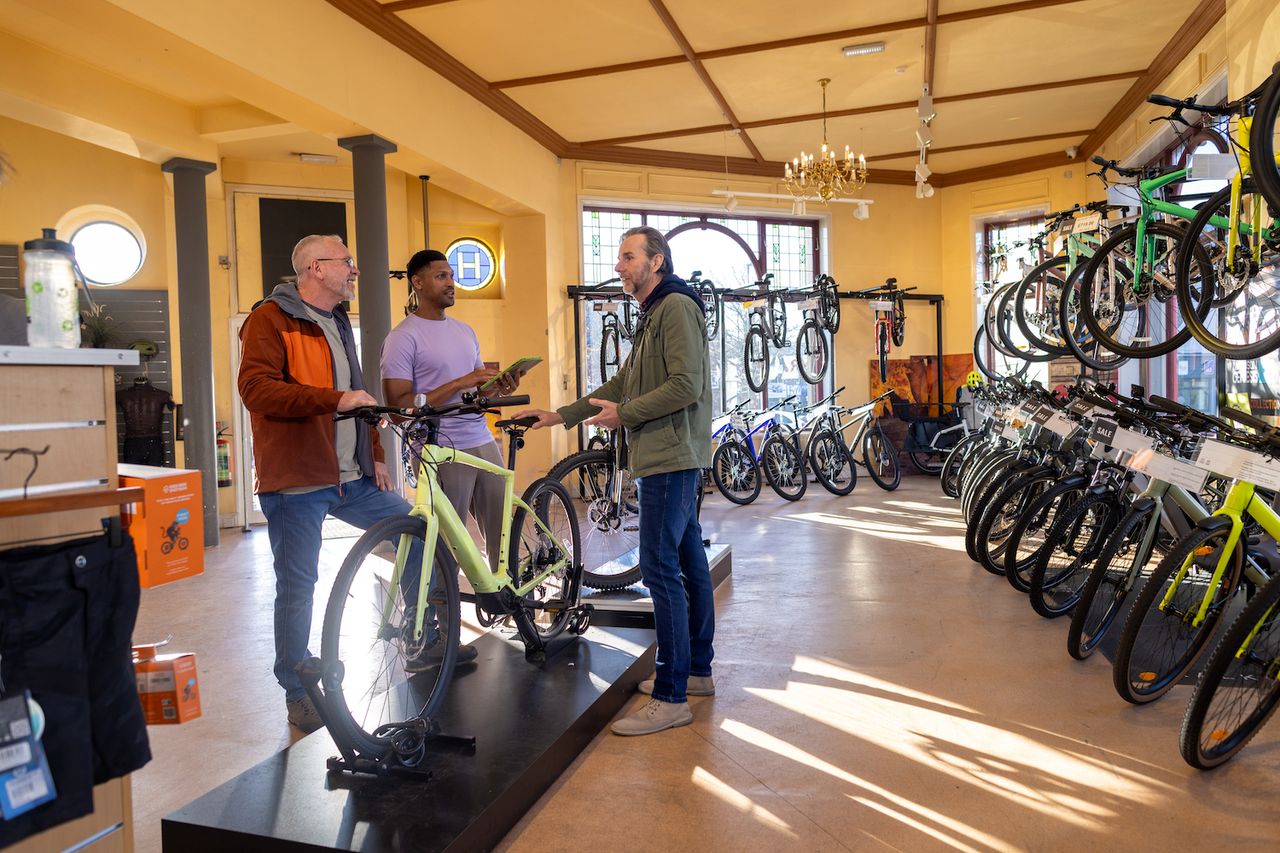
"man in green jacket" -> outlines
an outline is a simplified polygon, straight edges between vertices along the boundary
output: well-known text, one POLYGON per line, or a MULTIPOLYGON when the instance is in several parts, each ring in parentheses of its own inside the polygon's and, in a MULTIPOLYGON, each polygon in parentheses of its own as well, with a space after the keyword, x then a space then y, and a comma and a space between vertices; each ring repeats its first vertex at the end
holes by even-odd
POLYGON ((710 466, 712 407, 710 369, 703 304, 696 292, 674 274, 670 250, 661 232, 647 226, 624 232, 615 268, 624 290, 641 304, 641 314, 630 354, 615 377, 585 397, 554 412, 532 409, 519 415, 537 415, 539 428, 559 424, 571 429, 580 422, 627 431, 630 469, 639 486, 641 575, 652 596, 658 648, 655 678, 642 683, 639 691, 653 696, 639 711, 615 722, 611 729, 618 735, 645 735, 693 722, 686 695, 714 695, 711 667, 714 626, 713 591, 696 508, 701 469, 710 466))

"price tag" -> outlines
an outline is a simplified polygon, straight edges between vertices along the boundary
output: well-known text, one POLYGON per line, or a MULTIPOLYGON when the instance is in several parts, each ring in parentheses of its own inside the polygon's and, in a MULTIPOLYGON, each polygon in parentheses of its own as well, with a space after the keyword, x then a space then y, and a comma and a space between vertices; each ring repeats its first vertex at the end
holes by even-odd
POLYGON ((869 306, 874 311, 890 311, 894 310, 894 303, 889 300, 869 300, 869 306))
POLYGON ((1072 234, 1082 234, 1098 230, 1101 223, 1101 213, 1096 211, 1085 216, 1079 217, 1073 220, 1074 225, 1072 234))
POLYGON ((1280 490, 1280 464, 1268 459, 1260 453, 1211 439, 1204 439, 1198 447, 1193 458, 1195 465, 1217 474, 1246 481, 1267 489, 1280 490))
POLYGON ((1137 453, 1152 448, 1154 443, 1152 438, 1137 432, 1122 428, 1118 428, 1114 437, 1111 442, 1112 447, 1131 453, 1137 453))
POLYGON ((1051 431, 1056 434, 1065 438, 1069 437, 1077 428, 1077 424, 1064 415, 1055 411, 1045 425, 1051 431))
POLYGON ((1012 441, 1017 442, 1021 440, 1021 432, 1012 424, 1005 424, 1000 433, 1002 437, 1012 441))
POLYGON ((816 310, 819 306, 819 301, 816 299, 808 299, 797 303, 798 309, 802 311, 807 310, 816 310))
POLYGON ((1056 413, 1054 410, 1047 406, 1043 406, 1031 416, 1031 422, 1041 426, 1047 425, 1056 413))
POLYGON ((1071 235, 1075 226, 1075 219, 1067 219, 1060 223, 1056 231, 1056 234, 1061 237, 1065 237, 1071 235))
POLYGON ((1090 417, 1094 411, 1094 407, 1085 401, 1080 399, 1075 399, 1069 405, 1067 410, 1075 414, 1084 417, 1090 417))
POLYGON ((1209 474, 1208 470, 1184 460, 1170 457, 1149 448, 1134 454, 1129 467, 1146 474, 1150 477, 1182 488, 1193 494, 1198 493, 1204 486, 1209 474))

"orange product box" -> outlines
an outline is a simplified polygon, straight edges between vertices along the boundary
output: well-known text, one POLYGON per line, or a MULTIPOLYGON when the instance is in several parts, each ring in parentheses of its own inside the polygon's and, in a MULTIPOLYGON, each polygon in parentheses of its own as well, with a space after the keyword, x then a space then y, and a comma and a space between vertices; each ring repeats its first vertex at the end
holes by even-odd
POLYGON ((147 724, 176 724, 186 722, 201 716, 201 705, 198 685, 195 654, 191 653, 156 654, 156 645, 133 646, 136 683, 147 724))
POLYGON ((203 573, 203 515, 200 471, 128 464, 118 464, 120 487, 141 487, 144 491, 143 501, 124 506, 122 513, 122 523, 135 542, 140 580, 142 587, 151 587, 203 573))

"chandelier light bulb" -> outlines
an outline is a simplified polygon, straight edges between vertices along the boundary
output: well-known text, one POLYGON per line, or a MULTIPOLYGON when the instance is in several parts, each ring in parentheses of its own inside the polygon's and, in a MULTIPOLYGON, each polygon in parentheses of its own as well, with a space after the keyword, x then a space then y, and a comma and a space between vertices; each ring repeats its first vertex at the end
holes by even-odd
POLYGON ((811 153, 801 151, 799 157, 793 158, 790 165, 784 164, 783 184, 797 201, 802 202, 807 199, 816 198, 826 202, 839 195, 848 195, 865 185, 867 176, 865 157, 860 153, 855 164, 852 148, 844 145, 844 157, 840 158, 828 141, 826 131, 826 106, 825 91, 830 79, 824 78, 818 81, 822 89, 822 111, 823 133, 822 143, 818 151, 811 153))

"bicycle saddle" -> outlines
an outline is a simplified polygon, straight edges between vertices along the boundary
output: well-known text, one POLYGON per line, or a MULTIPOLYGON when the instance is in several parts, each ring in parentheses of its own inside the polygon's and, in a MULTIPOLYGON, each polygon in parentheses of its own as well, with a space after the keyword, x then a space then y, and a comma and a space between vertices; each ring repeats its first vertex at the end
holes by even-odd
POLYGON ((528 416, 520 418, 515 418, 500 420, 496 422, 495 426, 500 429, 507 430, 526 430, 531 428, 537 423, 538 419, 536 416, 528 416))

